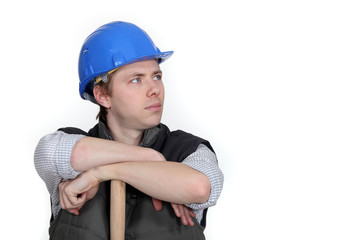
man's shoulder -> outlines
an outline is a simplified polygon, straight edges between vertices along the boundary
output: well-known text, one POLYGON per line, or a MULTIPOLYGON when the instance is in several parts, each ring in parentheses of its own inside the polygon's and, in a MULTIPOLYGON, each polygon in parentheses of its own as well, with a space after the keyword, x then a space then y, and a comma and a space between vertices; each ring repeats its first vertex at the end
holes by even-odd
POLYGON ((58 131, 60 131, 64 132, 68 134, 75 134, 88 135, 88 133, 83 130, 79 128, 73 127, 62 127, 64 128, 59 128, 58 131))
POLYGON ((170 131, 169 134, 169 140, 183 144, 187 145, 190 144, 195 144, 196 146, 196 148, 199 144, 203 144, 210 148, 211 151, 214 151, 213 150, 208 140, 186 131, 178 129, 179 130, 170 131))
POLYGON ((98 123, 88 131, 85 131, 79 128, 75 127, 67 127, 59 128, 58 131, 60 131, 64 132, 68 134, 78 134, 87 136, 98 137, 101 135, 100 131, 103 130, 102 127, 103 126, 99 123, 98 123))
POLYGON ((174 140, 180 140, 185 139, 189 140, 194 139, 203 139, 193 134, 186 131, 180 129, 174 130, 170 130, 165 124, 161 123, 160 126, 161 129, 167 133, 168 137, 174 138, 174 140))
POLYGON ((176 130, 174 131, 168 131, 166 139, 164 143, 163 153, 166 159, 173 161, 171 156, 176 156, 177 161, 182 161, 188 156, 196 151, 200 144, 206 145, 210 150, 214 152, 214 151, 209 141, 190 133, 182 130, 176 130))

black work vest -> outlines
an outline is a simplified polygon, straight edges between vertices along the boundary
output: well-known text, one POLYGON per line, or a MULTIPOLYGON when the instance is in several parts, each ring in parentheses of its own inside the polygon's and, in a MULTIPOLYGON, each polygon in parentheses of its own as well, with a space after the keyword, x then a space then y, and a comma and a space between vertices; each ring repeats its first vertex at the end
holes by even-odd
MULTIPOLYGON (((125 239, 130 240, 140 239, 143 240, 156 240, 205 239, 203 232, 206 222, 206 210, 205 208, 202 221, 200 225, 194 217, 193 221, 195 226, 185 226, 175 214, 170 203, 163 202, 162 211, 156 211, 153 206, 152 198, 127 184, 126 193, 126 206, 125 239)), ((49 232, 51 240, 65 240, 110 240, 110 181, 100 183, 99 189, 94 198, 86 202, 80 211, 79 217, 74 215, 65 210, 61 210, 55 220, 51 222, 49 232)), ((172 132, 163 124, 145 131, 142 143, 142 147, 149 147, 161 152, 168 161, 181 162, 192 153, 195 152, 199 144, 205 144, 209 149, 213 150, 209 142, 193 135, 179 130, 172 132)), ((89 136, 107 139, 112 139, 105 124, 101 121, 87 133, 77 128, 64 128, 59 130, 72 134, 81 134, 89 136)))

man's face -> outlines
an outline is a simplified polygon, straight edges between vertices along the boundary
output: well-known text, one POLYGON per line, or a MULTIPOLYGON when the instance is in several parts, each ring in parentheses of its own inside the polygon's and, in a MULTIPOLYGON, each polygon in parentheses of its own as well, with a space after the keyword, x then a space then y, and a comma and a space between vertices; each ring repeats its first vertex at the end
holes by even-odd
POLYGON ((163 109, 164 97, 164 86, 162 80, 162 74, 157 60, 145 60, 120 67, 113 75, 110 86, 109 106, 107 118, 119 126, 132 129, 143 130, 150 128, 159 124, 161 119, 163 109))

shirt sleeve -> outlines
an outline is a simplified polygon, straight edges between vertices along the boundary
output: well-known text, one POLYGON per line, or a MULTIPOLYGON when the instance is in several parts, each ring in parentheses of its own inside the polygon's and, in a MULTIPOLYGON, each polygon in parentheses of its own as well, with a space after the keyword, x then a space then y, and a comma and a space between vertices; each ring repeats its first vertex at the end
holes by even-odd
POLYGON ((206 175, 209 179, 211 186, 211 191, 210 196, 207 202, 199 204, 197 203, 189 204, 185 205, 195 210, 202 210, 210 207, 215 205, 221 193, 223 186, 224 177, 222 172, 218 165, 217 159, 215 154, 206 146, 202 144, 200 144, 196 151, 187 157, 182 163, 206 175))
POLYGON ((74 146, 84 135, 67 134, 61 131, 59 131, 48 134, 41 138, 35 150, 34 157, 34 163, 36 171, 45 183, 51 197, 52 205, 52 211, 55 217, 60 210, 59 194, 58 189, 58 185, 61 181, 75 178, 82 172, 75 171, 70 164, 70 157, 74 146))

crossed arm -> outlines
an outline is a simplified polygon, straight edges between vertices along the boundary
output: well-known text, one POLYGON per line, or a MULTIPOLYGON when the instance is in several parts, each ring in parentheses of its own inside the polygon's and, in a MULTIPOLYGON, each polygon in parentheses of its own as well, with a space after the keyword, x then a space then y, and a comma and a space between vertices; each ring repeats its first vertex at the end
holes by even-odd
POLYGON ((171 202, 177 216, 180 217, 183 223, 193 225, 191 218, 195 216, 193 212, 182 204, 195 203, 203 203, 208 200, 210 193, 210 183, 208 177, 200 172, 193 169, 184 164, 172 162, 167 162, 160 153, 152 149, 128 145, 113 141, 106 140, 88 137, 84 137, 76 143, 72 151, 70 162, 74 170, 82 172, 76 179, 60 183, 59 187, 61 207, 77 215, 79 210, 84 203, 95 195, 100 182, 115 179, 123 181, 133 186, 148 195, 153 197, 154 209, 161 210, 161 200, 171 202))

